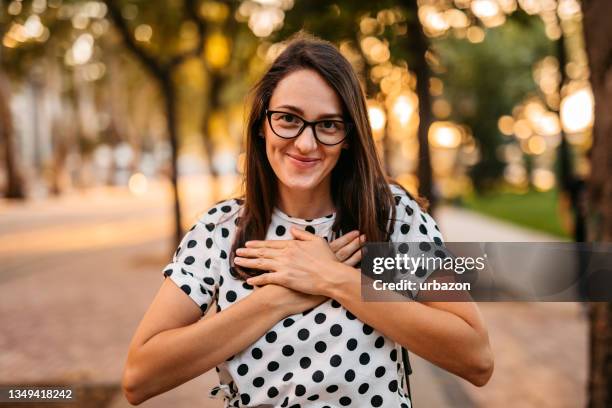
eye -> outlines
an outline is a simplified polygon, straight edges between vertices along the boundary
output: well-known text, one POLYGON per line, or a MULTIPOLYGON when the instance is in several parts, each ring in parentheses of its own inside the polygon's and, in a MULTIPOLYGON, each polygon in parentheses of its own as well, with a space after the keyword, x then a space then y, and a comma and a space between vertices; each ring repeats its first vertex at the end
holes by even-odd
POLYGON ((331 121, 324 121, 320 124, 326 129, 335 129, 338 127, 336 123, 337 122, 331 121))
POLYGON ((296 119, 297 118, 293 115, 289 114, 282 114, 280 118, 282 120, 288 123, 293 123, 296 119))

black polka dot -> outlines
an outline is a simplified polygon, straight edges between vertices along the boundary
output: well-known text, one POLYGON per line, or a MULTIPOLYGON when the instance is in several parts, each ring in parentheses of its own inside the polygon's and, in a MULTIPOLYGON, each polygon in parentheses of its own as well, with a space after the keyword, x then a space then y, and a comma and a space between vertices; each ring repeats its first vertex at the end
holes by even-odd
POLYGON ((386 370, 384 366, 380 366, 376 368, 375 372, 375 376, 378 378, 383 377, 386 371, 386 370))
POLYGON ((300 365, 303 369, 307 369, 311 364, 311 359, 307 357, 304 357, 300 359, 300 365))
POLYGON ((206 246, 206 247, 210 249, 212 247, 213 243, 213 242, 212 238, 208 237, 210 238, 207 238, 205 242, 206 246))
POLYGON ((315 228, 313 226, 309 225, 305 227, 305 230, 310 233, 315 234, 316 232, 315 228))
POLYGON ((280 225, 276 227, 276 231, 275 232, 277 236, 283 236, 286 232, 286 228, 284 226, 280 225))
POLYGON ((285 374, 282 379, 284 381, 288 381, 293 377, 293 373, 289 372, 285 374))
POLYGON ((260 387, 263 386, 265 381, 263 377, 256 377, 253 381, 253 385, 256 387, 260 387))
POLYGON ((251 350, 251 354, 254 359, 261 359, 263 355, 262 350, 259 348, 256 347, 251 350))
POLYGON ((268 397, 273 398, 277 396, 279 392, 278 391, 276 387, 270 387, 267 392, 268 397))
POLYGON ((343 406, 347 406, 351 404, 352 400, 348 397, 346 396, 344 396, 339 399, 339 403, 343 406))
POLYGON ((331 335, 336 337, 342 334, 342 327, 338 324, 333 324, 330 329, 330 333, 331 335))
POLYGON ((191 292, 191 287, 188 285, 182 285, 181 288, 188 296, 191 292))
POLYGON ((300 384, 297 384, 295 388, 295 395, 298 396, 303 396, 306 392, 306 390, 304 386, 300 384))
POLYGON ((270 343, 276 342, 277 336, 276 332, 272 331, 271 331, 267 333, 265 337, 267 342, 270 343))
POLYGON ((284 347, 283 345, 282 351, 283 355, 288 357, 289 356, 293 355, 294 351, 294 348, 290 345, 285 345, 284 347))
POLYGON ((396 360, 397 362, 397 351, 398 350, 394 349, 390 352, 390 359, 395 362, 396 360))
POLYGON ((347 341, 347 349, 351 351, 355 350, 357 346, 358 343, 356 339, 352 338, 347 341))
POLYGON ((339 387, 336 385, 331 385, 327 387, 326 390, 329 393, 333 393, 337 391, 339 387))
POLYGON ((221 259, 227 259, 227 255, 226 251, 222 250, 220 251, 220 255, 219 255, 221 259))
POLYGON ((345 376, 345 380, 348 382, 352 382, 355 378, 355 371, 351 369, 350 369, 346 371, 345 376))
POLYGON ((315 350, 320 353, 322 353, 326 351, 327 345, 322 341, 317 341, 319 342, 315 343, 315 350))
POLYGON ((222 228, 221 230, 221 234, 223 238, 227 238, 229 235, 229 230, 226 228, 222 228))
POLYGON ((350 320, 355 320, 356 318, 356 316, 351 313, 351 312, 347 310, 346 313, 346 317, 350 320))
POLYGON ((331 306, 335 308, 338 308, 342 305, 339 302, 334 299, 333 299, 331 303, 331 306))
POLYGON ((369 384, 367 383, 363 383, 359 386, 358 391, 360 394, 364 394, 368 391, 369 387, 369 384))
POLYGON ((419 230, 422 234, 427 235, 427 229, 425 225, 423 224, 422 223, 419 227, 419 230))
POLYGON ((370 326, 366 324, 364 324, 363 327, 363 333, 367 335, 371 334, 373 332, 373 328, 370 326))
POLYGON ((288 318, 283 321, 283 326, 285 327, 289 327, 296 321, 292 320, 294 319, 288 318))
POLYGON ((402 224, 400 228, 400 232, 405 235, 409 233, 410 229, 410 226, 407 224, 402 224))
POLYGON ((298 338, 303 341, 307 340, 309 336, 310 333, 309 332, 307 329, 300 329, 298 332, 298 338))
POLYGON ((225 205, 221 207, 221 211, 227 213, 229 213, 231 210, 231 206, 227 205, 225 205))
POLYGON ((419 245, 419 249, 422 251, 429 251, 431 249, 431 245, 429 243, 425 242, 421 242, 419 245))
POLYGON ((323 313, 317 313, 314 319, 315 323, 320 324, 322 324, 326 319, 326 315, 323 313))
POLYGON ((318 370, 314 372, 312 376, 313 381, 317 383, 322 382, 324 378, 324 375, 322 371, 320 370, 318 370))
POLYGON ((193 240, 189 240, 191 241, 188 241, 187 246, 188 248, 192 248, 196 246, 197 245, 197 241, 193 240))
POLYGON ((237 293, 231 290, 226 293, 226 300, 229 302, 234 302, 237 298, 237 293))
POLYGON ((330 365, 333 367, 338 367, 340 364, 341 366, 342 359, 340 355, 334 354, 330 359, 330 365))
POLYGON ((242 376, 246 375, 248 371, 248 366, 245 364, 241 364, 237 369, 238 374, 242 376))
POLYGON ((192 264, 195 262, 195 258, 193 256, 189 256, 184 259, 184 263, 187 265, 191 265, 192 264))
POLYGON ((214 207, 212 208, 208 211, 209 216, 210 215, 211 215, 215 213, 216 213, 217 209, 218 208, 214 207))
POLYGON ((396 392, 398 388, 398 385, 397 380, 393 380, 389 383, 388 387, 391 392, 396 392))
POLYGON ((441 246, 443 243, 441 238, 439 237, 434 237, 433 239, 436 245, 441 246))
POLYGON ((206 277, 202 280, 208 285, 213 285, 214 283, 214 279, 210 277, 206 277))
POLYGON ((405 208, 408 215, 412 215, 414 211, 411 206, 407 205, 406 206, 405 208))
POLYGON ((436 250, 434 253, 436 257, 443 259, 446 258, 446 255, 444 251, 440 250, 436 250))
POLYGON ((384 343, 384 338, 381 336, 380 336, 376 339, 375 343, 375 347, 378 348, 379 348, 383 347, 384 343))
POLYGON ((319 395, 318 394, 314 394, 310 396, 307 399, 310 401, 316 401, 319 397, 319 395))
POLYGON ((245 282, 243 282, 242 287, 247 290, 251 290, 255 288, 251 285, 245 282))
POLYGON ((271 361, 267 366, 267 369, 272 372, 277 370, 279 367, 279 363, 275 361, 271 361))
POLYGON ((210 258, 206 260, 205 263, 205 267, 209 269, 211 265, 211 260, 210 258))
POLYGON ((407 243, 403 242, 404 243, 400 243, 398 247, 398 252, 401 254, 407 254, 409 251, 409 246, 407 243))
POLYGON ((363 365, 365 365, 369 363, 370 359, 370 357, 368 353, 365 352, 361 354, 359 358, 359 362, 363 365))
POLYGON ((171 276, 173 271, 171 270, 173 269, 168 269, 164 271, 164 275, 167 276, 171 276))
POLYGON ((241 401, 243 405, 247 405, 250 401, 250 396, 248 394, 244 393, 243 393, 239 396, 241 397, 241 401))
POLYGON ((382 405, 383 401, 382 397, 379 395, 374 395, 371 399, 371 405, 374 407, 379 407, 382 405))
POLYGON ((208 231, 211 232, 214 230, 215 226, 215 224, 211 223, 207 223, 206 226, 205 226, 208 231))

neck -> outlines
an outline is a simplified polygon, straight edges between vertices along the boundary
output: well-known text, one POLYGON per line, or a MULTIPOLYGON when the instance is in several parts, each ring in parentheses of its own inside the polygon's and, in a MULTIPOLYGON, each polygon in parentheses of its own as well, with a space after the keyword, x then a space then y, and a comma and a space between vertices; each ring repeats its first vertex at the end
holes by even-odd
POLYGON ((313 219, 325 216, 334 212, 334 207, 331 195, 329 183, 323 183, 315 189, 307 190, 298 190, 290 188, 279 182, 279 198, 278 207, 286 214, 292 217, 304 219, 313 219))

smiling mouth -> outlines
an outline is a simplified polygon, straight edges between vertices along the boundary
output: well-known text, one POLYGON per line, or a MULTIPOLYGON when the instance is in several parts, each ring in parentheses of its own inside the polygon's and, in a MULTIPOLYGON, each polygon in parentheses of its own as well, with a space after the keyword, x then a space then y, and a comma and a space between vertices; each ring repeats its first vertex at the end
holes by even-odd
POLYGON ((316 158, 312 158, 296 156, 289 154, 286 155, 291 159, 291 161, 297 165, 304 167, 310 167, 314 165, 320 161, 320 159, 316 158))

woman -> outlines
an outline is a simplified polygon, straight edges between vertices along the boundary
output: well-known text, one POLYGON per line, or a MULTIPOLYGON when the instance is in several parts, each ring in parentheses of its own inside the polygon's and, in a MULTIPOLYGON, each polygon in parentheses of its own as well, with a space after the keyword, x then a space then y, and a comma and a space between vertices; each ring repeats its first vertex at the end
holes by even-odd
POLYGON ((123 380, 124 391, 129 401, 136 404, 175 387, 215 367, 221 383, 210 394, 224 398, 226 406, 273 407, 338 407, 342 406, 409 407, 400 352, 402 346, 481 387, 490 379, 493 364, 486 330, 475 303, 362 302, 360 288, 360 271, 354 267, 360 260, 360 245, 365 241, 429 241, 442 246, 442 237, 433 219, 401 188, 387 182, 375 152, 364 97, 351 65, 331 43, 302 35, 292 40, 255 87, 248 125, 244 198, 224 201, 212 207, 186 234, 169 265, 164 269, 165 281, 145 315, 131 343, 123 380), (200 321, 215 299, 218 313, 200 321))

